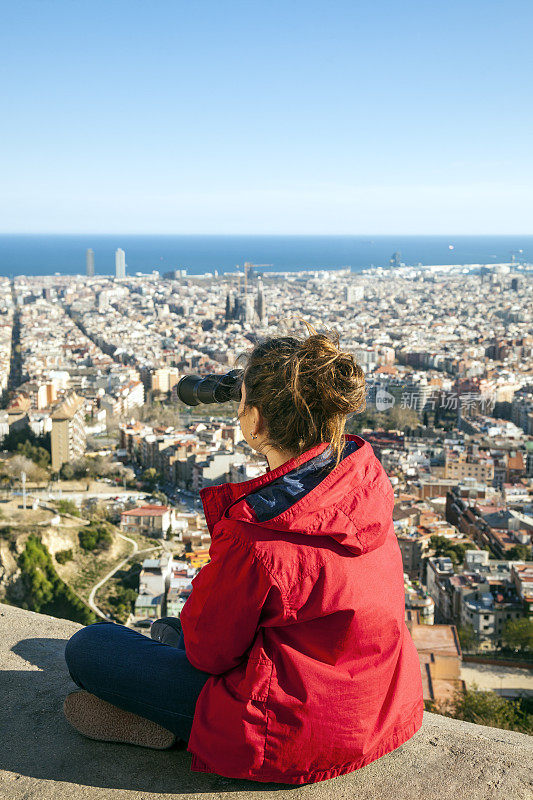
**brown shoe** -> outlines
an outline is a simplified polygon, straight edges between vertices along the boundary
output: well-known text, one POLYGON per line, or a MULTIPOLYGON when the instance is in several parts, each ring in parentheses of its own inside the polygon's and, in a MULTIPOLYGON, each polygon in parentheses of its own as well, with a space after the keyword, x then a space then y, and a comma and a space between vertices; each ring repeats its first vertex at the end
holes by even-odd
POLYGON ((91 739, 132 744, 155 749, 167 749, 173 746, 177 738, 175 734, 156 723, 134 713, 126 711, 84 690, 70 692, 63 702, 63 711, 67 720, 78 732, 91 739))

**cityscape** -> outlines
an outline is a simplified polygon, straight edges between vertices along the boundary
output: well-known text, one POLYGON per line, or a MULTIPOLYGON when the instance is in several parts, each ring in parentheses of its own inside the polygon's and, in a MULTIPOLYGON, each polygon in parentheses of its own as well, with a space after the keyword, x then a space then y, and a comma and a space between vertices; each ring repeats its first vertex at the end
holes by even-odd
POLYGON ((533 609, 533 396, 532 271, 527 263, 415 266, 402 265, 396 252, 385 267, 274 272, 247 261, 233 272, 190 276, 183 266, 168 272, 128 275, 125 250, 115 250, 115 276, 95 275, 94 250, 86 250, 86 275, 18 276, 0 279, 0 368, 3 409, 0 413, 0 601, 84 622, 111 619, 148 635, 152 621, 164 615, 178 617, 191 591, 191 581, 209 560, 210 537, 198 492, 206 486, 251 480, 265 471, 267 461, 244 442, 233 402, 189 407, 180 402, 175 388, 183 375, 223 374, 233 369, 259 338, 302 329, 302 318, 318 328, 339 330, 341 348, 351 353, 366 375, 366 408, 347 419, 346 431, 369 440, 395 488, 394 526, 403 560, 407 625, 419 652, 426 702, 439 707, 474 680, 507 699, 532 695, 533 685, 522 665, 529 660, 533 609), (48 563, 48 591, 43 591, 27 563, 33 546, 48 563), (493 671, 477 672, 476 657, 493 662, 493 671), (518 670, 497 665, 504 655, 518 670))
POLYGON ((115 800, 212 798, 299 797, 423 800, 531 800, 533 783, 533 211, 532 3, 322 2, 219 3, 21 0, 5 5, 0 33, 4 71, 0 221, 0 645, 0 797, 9 800, 115 800))

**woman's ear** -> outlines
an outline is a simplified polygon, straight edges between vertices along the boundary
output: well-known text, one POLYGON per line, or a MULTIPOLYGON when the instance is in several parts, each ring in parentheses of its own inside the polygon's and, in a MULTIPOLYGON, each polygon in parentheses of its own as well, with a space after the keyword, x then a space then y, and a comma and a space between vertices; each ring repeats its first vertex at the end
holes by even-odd
POLYGON ((264 426, 264 421, 262 416, 259 410, 256 406, 252 406, 250 419, 252 428, 256 428, 256 433, 259 434, 263 432, 264 426))

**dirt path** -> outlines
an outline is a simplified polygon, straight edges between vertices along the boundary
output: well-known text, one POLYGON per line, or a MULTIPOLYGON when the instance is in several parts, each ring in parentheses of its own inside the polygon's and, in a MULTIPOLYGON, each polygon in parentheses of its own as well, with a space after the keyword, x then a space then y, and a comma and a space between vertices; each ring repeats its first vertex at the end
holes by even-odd
POLYGON ((99 581, 95 584, 91 590, 87 601, 90 608, 100 617, 104 619, 108 619, 107 615, 95 604, 95 595, 99 588, 104 584, 135 555, 161 549, 162 545, 158 545, 139 551, 137 542, 129 537, 117 532, 114 532, 117 536, 133 544, 133 550, 126 558, 117 565, 99 581))

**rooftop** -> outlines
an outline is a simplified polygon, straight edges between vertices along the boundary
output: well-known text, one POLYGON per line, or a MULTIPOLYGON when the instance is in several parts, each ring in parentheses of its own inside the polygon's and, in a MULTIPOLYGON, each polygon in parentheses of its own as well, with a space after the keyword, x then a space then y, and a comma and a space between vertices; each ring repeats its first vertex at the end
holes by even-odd
POLYGON ((529 800, 533 783, 533 736, 472 724, 425 712, 422 728, 407 742, 389 754, 352 773, 315 784, 300 786, 261 783, 190 771, 191 755, 184 748, 159 751, 128 745, 94 741, 78 734, 62 715, 62 703, 66 693, 77 688, 69 676, 64 659, 64 644, 82 625, 0 603, 0 672, 0 684, 6 689, 0 708, 0 729, 4 733, 0 763, 0 796, 14 800, 115 800, 185 800, 202 797, 220 800, 281 800, 353 798, 360 800, 410 800, 417 795, 427 800, 454 800, 461 795, 471 800, 496 800, 506 797, 516 800, 529 800))
POLYGON ((136 517, 149 516, 163 516, 170 509, 164 505, 148 505, 132 509, 122 512, 122 516, 132 516, 136 517))
POLYGON ((52 420, 60 420, 71 419, 79 409, 83 407, 85 400, 74 393, 72 393, 56 407, 52 415, 52 420))

